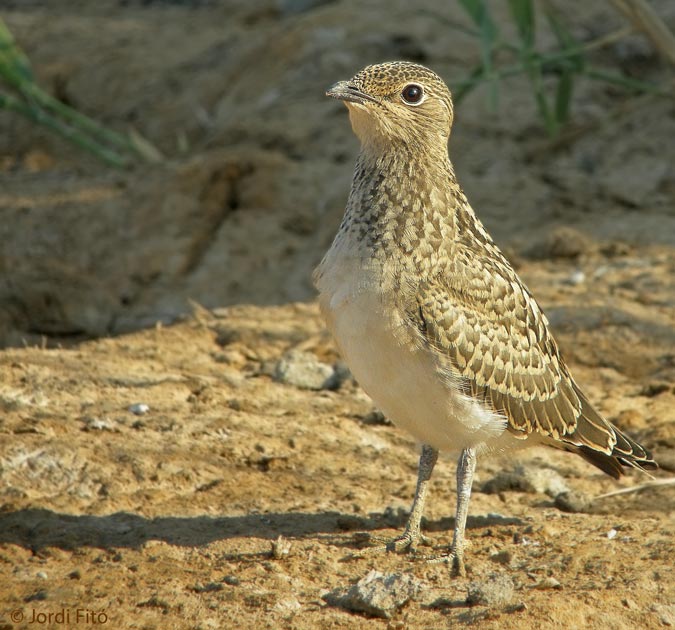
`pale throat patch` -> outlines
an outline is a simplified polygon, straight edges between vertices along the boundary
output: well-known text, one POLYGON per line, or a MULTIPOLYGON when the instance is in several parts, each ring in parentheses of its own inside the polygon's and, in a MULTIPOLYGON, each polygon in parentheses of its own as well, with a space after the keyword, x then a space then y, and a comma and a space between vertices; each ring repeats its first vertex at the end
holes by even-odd
POLYGON ((371 146, 375 147, 382 143, 385 136, 378 127, 379 125, 378 121, 368 107, 358 103, 345 102, 349 112, 350 122, 354 132, 364 146, 371 146))

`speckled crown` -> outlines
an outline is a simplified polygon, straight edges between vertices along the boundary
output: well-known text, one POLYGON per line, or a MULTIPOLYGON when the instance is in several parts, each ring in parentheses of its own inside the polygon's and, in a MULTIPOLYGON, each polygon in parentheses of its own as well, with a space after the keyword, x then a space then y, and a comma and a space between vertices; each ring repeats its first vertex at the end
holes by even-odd
POLYGON ((449 90, 445 83, 436 73, 421 65, 408 62, 396 61, 372 65, 368 66, 356 74, 350 81, 367 93, 374 96, 386 96, 397 90, 403 85, 409 82, 416 82, 423 83, 425 87, 441 95, 447 95, 449 100, 450 95, 449 90))

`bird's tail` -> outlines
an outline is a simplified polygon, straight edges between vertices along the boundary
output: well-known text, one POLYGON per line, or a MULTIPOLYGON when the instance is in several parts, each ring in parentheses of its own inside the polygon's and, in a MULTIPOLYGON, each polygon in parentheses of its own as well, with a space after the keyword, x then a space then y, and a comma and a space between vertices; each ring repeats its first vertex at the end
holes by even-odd
POLYGON ((611 476, 618 479, 625 472, 623 468, 630 467, 646 471, 658 468, 650 452, 602 417, 593 407, 581 390, 574 384, 575 389, 581 403, 581 411, 575 431, 565 436, 566 448, 578 453, 589 462, 611 476))

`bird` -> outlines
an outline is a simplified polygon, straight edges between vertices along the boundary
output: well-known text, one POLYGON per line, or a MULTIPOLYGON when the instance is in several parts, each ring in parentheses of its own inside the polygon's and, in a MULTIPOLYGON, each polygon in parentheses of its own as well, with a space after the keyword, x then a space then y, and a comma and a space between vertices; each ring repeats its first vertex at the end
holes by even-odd
POLYGON ((404 533, 383 547, 390 551, 415 551, 422 536, 421 524, 428 485, 440 451, 459 453, 457 468, 457 500, 452 544, 444 556, 454 575, 465 576, 465 529, 477 455, 503 452, 519 445, 547 445, 575 453, 611 476, 619 479, 625 468, 656 469, 651 453, 604 418, 595 408, 572 377, 540 306, 479 220, 458 183, 448 149, 454 111, 450 89, 435 72, 417 63, 394 61, 367 66, 348 80, 335 83, 325 94, 346 104, 353 131, 361 144, 342 221, 331 245, 312 275, 321 311, 351 374, 393 424, 411 433, 422 444, 414 499, 404 533))

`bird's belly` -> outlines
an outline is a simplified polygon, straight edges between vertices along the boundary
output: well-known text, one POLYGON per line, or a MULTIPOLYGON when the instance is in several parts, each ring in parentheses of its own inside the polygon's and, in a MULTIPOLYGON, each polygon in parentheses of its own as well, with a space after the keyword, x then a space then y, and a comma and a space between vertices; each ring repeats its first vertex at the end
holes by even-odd
POLYGON ((442 450, 458 450, 469 447, 479 447, 493 441, 504 433, 506 423, 504 419, 463 394, 451 377, 440 368, 430 349, 420 344, 409 324, 400 317, 394 308, 390 310, 383 307, 380 297, 376 292, 346 293, 320 296, 322 309, 346 362, 355 378, 386 416, 396 425, 410 432, 421 442, 442 450))

